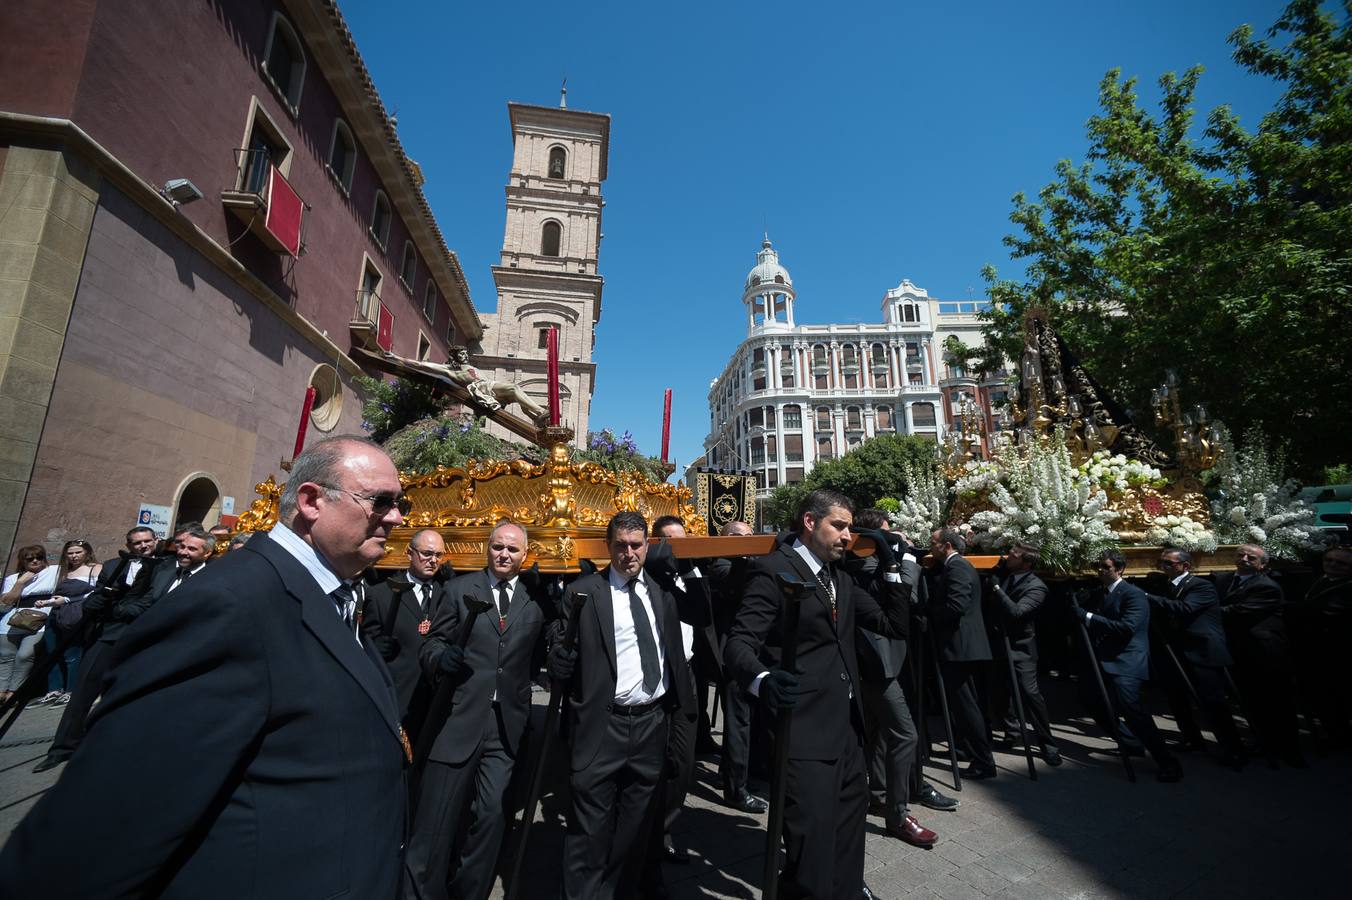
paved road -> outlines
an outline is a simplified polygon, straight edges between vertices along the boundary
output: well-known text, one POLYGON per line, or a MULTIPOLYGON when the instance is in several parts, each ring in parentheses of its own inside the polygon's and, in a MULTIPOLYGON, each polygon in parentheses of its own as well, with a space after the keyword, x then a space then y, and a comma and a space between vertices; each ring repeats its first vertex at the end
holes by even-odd
MULTIPOLYGON (((1193 754, 1183 757, 1186 775, 1181 784, 1157 784, 1150 760, 1137 760, 1138 784, 1127 783, 1118 760, 1101 752, 1109 746, 1090 722, 1061 715, 1056 726, 1067 761, 1057 770, 1039 766, 1039 782, 1028 780, 1022 757, 999 755, 1000 778, 963 785, 961 808, 952 814, 918 810, 922 822, 940 833, 940 842, 930 851, 915 849, 886 836, 879 821, 870 817, 867 844, 867 882, 881 897, 966 898, 1126 898, 1347 897, 1346 809, 1352 800, 1352 759, 1346 753, 1310 758, 1310 769, 1273 771, 1258 763, 1237 774, 1193 754)), ((674 898, 757 897, 764 841, 764 817, 734 814, 717 804, 715 758, 701 758, 697 785, 677 826, 676 840, 695 857, 689 866, 667 866, 667 880, 674 898)), ((0 837, 5 837, 61 770, 33 776, 29 770, 45 751, 60 710, 36 709, 26 712, 0 746, 0 837)), ((532 843, 529 896, 557 897, 563 796, 547 795, 532 843)), ((1052 712, 1076 710, 1068 684, 1048 685, 1052 712)), ((927 774, 944 791, 950 785, 947 771, 933 766, 927 774)), ((1167 737, 1173 732, 1171 720, 1159 718, 1167 737)))

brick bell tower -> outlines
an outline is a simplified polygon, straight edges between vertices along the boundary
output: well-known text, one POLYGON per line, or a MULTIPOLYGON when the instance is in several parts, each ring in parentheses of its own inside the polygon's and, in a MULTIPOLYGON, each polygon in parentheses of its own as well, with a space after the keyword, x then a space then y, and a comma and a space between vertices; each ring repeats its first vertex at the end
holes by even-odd
POLYGON ((514 150, 506 192, 506 222, 499 264, 492 269, 497 295, 497 312, 483 317, 487 327, 476 362, 485 371, 495 368, 498 379, 516 381, 530 396, 546 407, 547 329, 559 329, 559 364, 562 424, 574 428, 578 445, 585 442, 595 379, 592 357, 604 281, 598 270, 603 202, 600 185, 606 179, 610 115, 566 109, 566 89, 558 107, 508 103, 514 150))

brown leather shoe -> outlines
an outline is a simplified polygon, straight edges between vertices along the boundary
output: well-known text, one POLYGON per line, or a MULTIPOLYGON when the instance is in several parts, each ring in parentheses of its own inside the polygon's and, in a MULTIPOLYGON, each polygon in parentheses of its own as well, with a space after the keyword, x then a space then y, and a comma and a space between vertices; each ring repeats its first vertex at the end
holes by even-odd
POLYGON ((913 816, 909 815, 899 825, 893 824, 887 825, 887 832, 894 837, 913 846, 928 849, 936 843, 938 837, 936 833, 919 824, 913 816))

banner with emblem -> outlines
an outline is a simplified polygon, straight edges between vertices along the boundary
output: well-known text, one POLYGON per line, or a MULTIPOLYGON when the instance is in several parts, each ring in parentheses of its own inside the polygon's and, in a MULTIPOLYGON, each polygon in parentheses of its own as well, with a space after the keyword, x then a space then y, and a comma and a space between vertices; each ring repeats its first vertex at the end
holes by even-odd
POLYGON ((719 535, 728 522, 738 520, 747 522, 754 530, 758 530, 755 477, 749 474, 696 469, 695 504, 698 514, 703 517, 708 525, 709 535, 719 535))

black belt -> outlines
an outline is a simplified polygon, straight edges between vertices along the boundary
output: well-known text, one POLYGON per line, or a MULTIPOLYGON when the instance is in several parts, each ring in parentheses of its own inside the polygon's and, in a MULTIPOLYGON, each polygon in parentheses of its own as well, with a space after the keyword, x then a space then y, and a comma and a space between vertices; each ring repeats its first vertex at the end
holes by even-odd
POLYGON ((664 697, 644 704, 624 705, 616 703, 611 705, 611 714, 628 717, 635 717, 644 715, 662 706, 665 701, 664 697))

